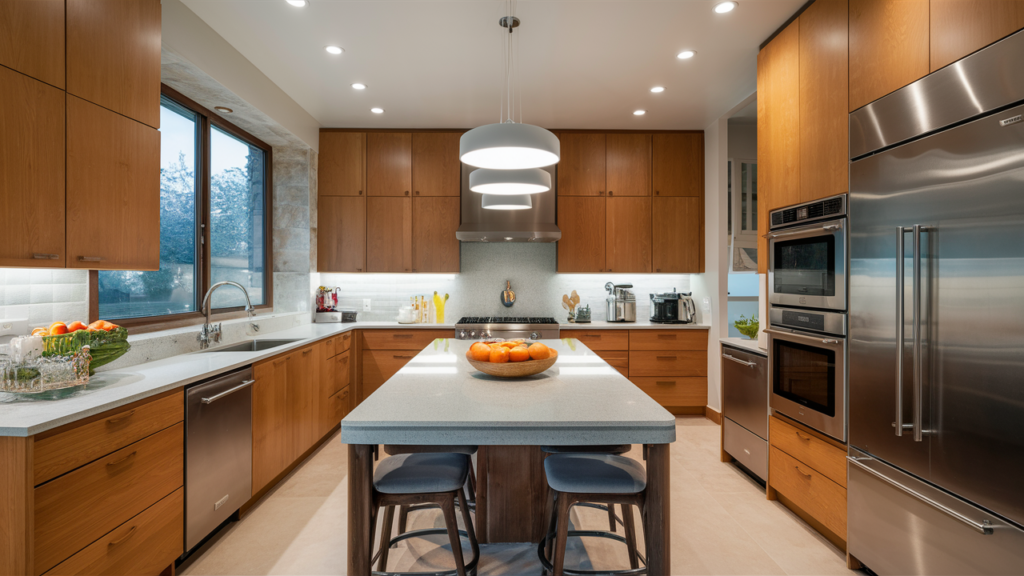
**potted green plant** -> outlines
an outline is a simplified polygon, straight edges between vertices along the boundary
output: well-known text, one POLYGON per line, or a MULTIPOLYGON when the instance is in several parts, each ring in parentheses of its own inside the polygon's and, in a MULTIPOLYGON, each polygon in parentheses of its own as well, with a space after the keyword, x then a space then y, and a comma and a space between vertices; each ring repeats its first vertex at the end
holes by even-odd
POLYGON ((759 322, 757 316, 753 315, 749 320, 743 315, 741 315, 739 320, 735 321, 734 325, 740 333, 752 340, 757 338, 759 330, 759 322))

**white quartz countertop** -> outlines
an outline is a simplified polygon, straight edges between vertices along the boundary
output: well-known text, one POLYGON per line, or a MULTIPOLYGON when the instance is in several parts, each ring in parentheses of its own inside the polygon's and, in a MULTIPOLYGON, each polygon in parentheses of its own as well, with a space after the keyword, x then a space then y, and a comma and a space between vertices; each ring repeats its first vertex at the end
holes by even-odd
POLYGON ((653 323, 648 320, 641 320, 634 322, 620 322, 594 321, 587 323, 560 323, 560 330, 590 330, 623 329, 632 330, 643 329, 666 330, 684 329, 697 330, 708 330, 711 326, 704 324, 675 324, 653 323))
POLYGON ((531 377, 512 379, 492 377, 475 370, 464 357, 472 342, 447 339, 429 345, 342 420, 341 441, 349 444, 526 445, 663 444, 675 441, 675 417, 583 344, 575 340, 541 340, 559 352, 559 358, 551 369, 531 377))
POLYGON ((767 350, 758 347, 758 341, 749 339, 744 337, 728 337, 724 338, 720 338, 720 343, 758 354, 763 356, 767 356, 767 350))

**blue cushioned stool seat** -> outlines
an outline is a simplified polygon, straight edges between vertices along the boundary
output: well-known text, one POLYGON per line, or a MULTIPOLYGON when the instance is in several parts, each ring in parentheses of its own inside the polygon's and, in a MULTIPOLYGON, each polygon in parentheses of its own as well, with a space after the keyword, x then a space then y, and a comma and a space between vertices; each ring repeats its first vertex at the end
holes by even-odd
POLYGON ((450 492, 458 490, 466 483, 471 461, 469 455, 452 453, 420 453, 392 456, 381 461, 374 474, 374 486, 377 491, 386 494, 417 494, 450 492))
POLYGON ((552 454, 543 461, 549 487, 559 492, 585 494, 637 494, 646 488, 646 471, 637 461, 625 457, 607 454, 552 454))
POLYGON ((563 453, 570 454, 574 453, 579 454, 583 453, 610 454, 615 454, 617 455, 626 453, 630 451, 632 445, 627 444, 623 445, 592 445, 570 446, 541 446, 542 451, 549 454, 561 454, 563 453))

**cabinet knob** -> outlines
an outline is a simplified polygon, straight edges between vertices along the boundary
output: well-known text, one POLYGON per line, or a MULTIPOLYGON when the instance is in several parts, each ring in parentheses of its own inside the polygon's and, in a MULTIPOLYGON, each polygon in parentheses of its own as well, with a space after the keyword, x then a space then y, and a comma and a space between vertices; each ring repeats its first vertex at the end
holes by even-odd
POLYGON ((409 195, 409 191, 405 191, 404 194, 408 196, 409 195))
POLYGON ((599 193, 598 191, 599 195, 603 195, 604 193, 604 191, 599 191, 599 193))
POLYGON ((660 191, 656 191, 655 193, 656 195, 660 195, 660 191))
POLYGON ((415 195, 420 195, 420 192, 419 191, 415 191, 415 195))
POLYGON ((363 191, 361 190, 359 190, 358 193, 358 195, 362 195, 363 191))
POLYGON ((613 191, 608 191, 608 195, 611 196, 614 194, 613 191))

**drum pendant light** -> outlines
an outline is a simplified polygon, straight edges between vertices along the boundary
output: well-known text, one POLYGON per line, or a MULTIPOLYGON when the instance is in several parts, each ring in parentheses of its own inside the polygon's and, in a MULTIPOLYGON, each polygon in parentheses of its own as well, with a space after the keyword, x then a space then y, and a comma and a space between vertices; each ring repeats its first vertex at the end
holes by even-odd
POLYGON ((560 160, 559 140, 553 133, 540 127, 522 123, 521 97, 517 93, 517 66, 513 30, 520 25, 520 19, 514 15, 516 0, 506 0, 507 16, 500 18, 499 25, 508 32, 504 44, 505 68, 504 83, 498 123, 481 126, 467 132, 460 138, 460 161, 473 167, 495 170, 518 170, 551 166, 560 160), (519 121, 514 120, 518 103, 519 121))
POLYGON ((469 176, 470 190, 477 193, 488 195, 512 195, 535 194, 549 191, 551 187, 551 176, 549 172, 538 168, 519 170, 494 170, 481 168, 473 171, 469 176))
POLYGON ((481 196, 482 204, 482 208, 490 210, 527 210, 532 209, 532 200, 530 195, 497 195, 485 194, 481 196))

